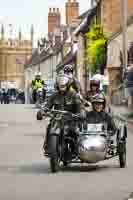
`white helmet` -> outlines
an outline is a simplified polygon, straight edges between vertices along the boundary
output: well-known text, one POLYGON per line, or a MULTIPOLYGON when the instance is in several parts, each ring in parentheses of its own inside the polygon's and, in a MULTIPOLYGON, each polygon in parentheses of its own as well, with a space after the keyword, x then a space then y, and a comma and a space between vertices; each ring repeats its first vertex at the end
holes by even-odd
POLYGON ((40 72, 35 72, 35 76, 40 76, 41 78, 42 74, 41 72, 40 72))

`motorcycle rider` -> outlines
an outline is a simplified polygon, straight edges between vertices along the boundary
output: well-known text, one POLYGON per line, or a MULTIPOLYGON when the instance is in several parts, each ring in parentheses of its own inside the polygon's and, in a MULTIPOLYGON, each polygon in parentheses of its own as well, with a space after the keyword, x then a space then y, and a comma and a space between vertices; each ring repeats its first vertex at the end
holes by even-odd
POLYGON ((114 134, 116 130, 116 128, 115 124, 111 116, 107 113, 105 111, 106 104, 106 100, 104 94, 100 93, 101 94, 98 94, 92 98, 92 104, 93 110, 91 111, 86 113, 86 117, 87 123, 105 123, 107 126, 107 130, 113 131, 114 134))
POLYGON ((99 80, 95 80, 91 79, 90 82, 90 91, 87 92, 87 97, 85 98, 89 101, 91 101, 91 100, 93 97, 94 96, 99 93, 101 92, 100 89, 100 81, 99 80))
MULTIPOLYGON (((53 108, 53 107, 57 110, 63 110, 68 111, 74 113, 80 113, 80 105, 81 103, 79 95, 76 95, 78 94, 74 92, 69 90, 69 80, 68 76, 64 75, 59 75, 56 80, 57 92, 50 97, 46 105, 45 104, 44 112, 46 112, 53 108)), ((51 122, 50 122, 47 128, 47 131, 43 147, 46 155, 48 154, 48 140, 51 126, 51 122)))
POLYGON ((73 70, 74 72, 73 67, 70 63, 69 65, 65 65, 64 70, 64 74, 66 74, 69 78, 69 90, 74 91, 78 92, 76 93, 81 93, 81 90, 80 83, 74 76, 73 70))
POLYGON ((39 73, 35 73, 35 80, 32 80, 32 87, 33 93, 32 91, 32 96, 34 103, 35 103, 37 99, 36 98, 36 92, 38 88, 43 88, 43 95, 45 100, 46 90, 44 90, 45 83, 44 80, 41 79, 41 74, 42 76, 41 72, 37 72, 39 73))
POLYGON ((85 110, 86 105, 87 107, 89 106, 90 108, 90 106, 89 102, 86 101, 82 94, 82 90, 80 84, 80 83, 76 78, 75 76, 74 78, 74 72, 73 67, 70 63, 68 66, 67 64, 64 68, 64 74, 66 74, 69 78, 69 90, 73 92, 76 92, 79 96, 82 104, 82 108, 85 110))

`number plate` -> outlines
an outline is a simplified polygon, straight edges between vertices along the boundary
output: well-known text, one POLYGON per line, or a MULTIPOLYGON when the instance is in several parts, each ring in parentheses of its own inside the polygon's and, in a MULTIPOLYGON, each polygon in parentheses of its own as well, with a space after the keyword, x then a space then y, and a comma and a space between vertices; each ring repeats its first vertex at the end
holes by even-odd
POLYGON ((88 124, 87 128, 88 132, 96 132, 94 133, 98 132, 102 132, 103 130, 103 124, 88 124))

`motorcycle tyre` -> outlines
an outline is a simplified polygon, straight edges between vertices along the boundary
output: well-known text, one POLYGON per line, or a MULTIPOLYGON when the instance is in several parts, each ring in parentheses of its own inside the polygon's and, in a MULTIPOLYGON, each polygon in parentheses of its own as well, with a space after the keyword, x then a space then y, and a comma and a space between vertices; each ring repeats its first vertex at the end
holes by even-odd
POLYGON ((119 158, 120 168, 125 168, 126 166, 126 143, 124 142, 125 143, 120 143, 119 146, 119 158))
POLYGON ((54 173, 58 172, 59 168, 59 164, 58 153, 58 136, 54 135, 52 135, 51 137, 50 135, 49 141, 49 145, 50 159, 50 168, 52 173, 54 173))

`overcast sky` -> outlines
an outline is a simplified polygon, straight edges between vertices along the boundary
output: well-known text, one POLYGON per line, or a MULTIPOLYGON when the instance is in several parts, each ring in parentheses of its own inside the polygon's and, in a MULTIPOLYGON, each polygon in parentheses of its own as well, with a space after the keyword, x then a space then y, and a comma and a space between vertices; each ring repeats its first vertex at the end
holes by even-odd
MULTIPOLYGON (((36 39, 43 36, 47 34, 47 18, 49 7, 58 7, 61 9, 62 19, 62 23, 64 23, 64 14, 65 2, 68 0, 20 0, 0 0, 0 24, 4 23, 6 31, 9 36, 9 24, 12 24, 13 30, 13 34, 11 35, 15 36, 18 31, 19 27, 21 27, 23 35, 23 37, 28 38, 29 38, 30 26, 32 24, 34 25, 35 33, 35 37, 36 39)), ((90 8, 90 0, 78 0, 80 4, 80 14, 90 8)))

